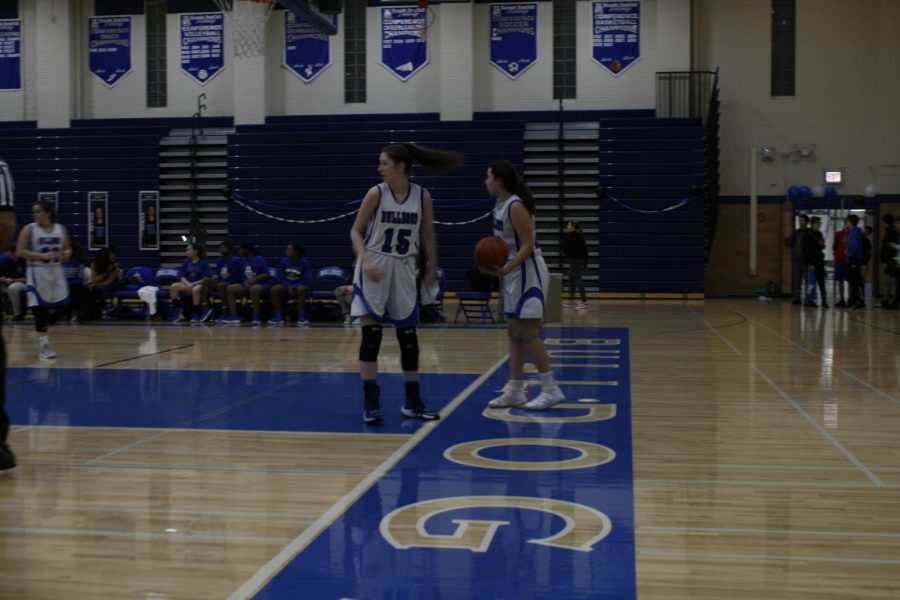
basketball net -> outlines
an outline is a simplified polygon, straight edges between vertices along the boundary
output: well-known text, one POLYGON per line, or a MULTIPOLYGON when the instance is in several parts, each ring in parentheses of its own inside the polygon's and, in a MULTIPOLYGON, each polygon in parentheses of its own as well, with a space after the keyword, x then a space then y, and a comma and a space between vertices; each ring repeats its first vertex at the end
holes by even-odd
POLYGON ((265 26, 275 4, 275 0, 214 0, 216 5, 224 14, 233 38, 235 56, 241 58, 251 58, 265 54, 265 26))

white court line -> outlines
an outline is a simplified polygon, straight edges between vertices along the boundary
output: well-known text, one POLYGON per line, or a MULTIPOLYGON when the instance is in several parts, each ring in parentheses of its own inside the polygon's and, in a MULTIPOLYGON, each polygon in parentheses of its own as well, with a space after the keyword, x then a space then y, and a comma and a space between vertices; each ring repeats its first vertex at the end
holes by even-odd
POLYGON ((315 469, 299 469, 272 467, 210 467, 182 465, 135 463, 123 463, 105 462, 101 464, 67 464, 56 462, 29 462, 20 466, 35 467, 45 467, 69 469, 115 469, 156 470, 198 472, 275 473, 290 475, 292 474, 306 476, 310 474, 332 475, 353 474, 366 474, 368 470, 357 471, 344 469, 323 470, 315 469))
POLYGON ((27 510, 70 512, 104 513, 115 514, 155 514, 171 516, 206 516, 229 518, 277 518, 294 519, 298 518, 298 514, 294 513, 254 512, 228 511, 212 511, 205 508, 199 508, 195 510, 181 509, 156 509, 147 507, 135 508, 108 506, 89 506, 62 504, 22 502, 20 503, 6 502, 0 504, 0 510, 14 510, 18 511, 27 510))
POLYGON ((696 318, 700 319, 705 326, 716 335, 737 355, 742 356, 742 352, 728 340, 710 323, 705 319, 691 307, 687 306, 688 310, 693 313, 696 318))
MULTIPOLYGON (((808 354, 814 358, 821 359, 823 355, 814 353, 804 346, 784 336, 749 316, 742 313, 738 310, 726 304, 726 307, 753 323, 808 354)), ((832 368, 861 385, 867 388, 888 400, 900 406, 900 399, 899 399, 868 383, 860 379, 853 374, 838 366, 833 365, 832 368)))
MULTIPOLYGON (((873 486, 869 483, 839 482, 811 482, 791 480, 764 480, 692 479, 660 478, 649 478, 638 477, 634 480, 635 486, 645 484, 707 485, 720 487, 735 486, 740 487, 744 486, 767 487, 779 487, 821 489, 857 489, 874 490, 873 486)), ((877 489, 900 489, 900 484, 882 484, 877 489)))
MULTIPOLYGON (((854 466, 838 465, 831 466, 825 465, 791 465, 769 464, 696 463, 684 462, 643 462, 638 466, 653 468, 667 468, 671 467, 676 468, 688 467, 705 468, 714 468, 732 470, 747 469, 770 470, 818 470, 827 471, 831 470, 844 471, 855 471, 858 469, 854 466)), ((872 471, 893 470, 892 468, 873 468, 872 471)))
POLYGON ((889 533, 881 532, 837 531, 825 531, 790 529, 764 528, 731 528, 697 527, 661 526, 640 526, 639 530, 661 533, 723 533, 746 534, 777 534, 834 537, 848 537, 857 538, 862 537, 885 538, 900 538, 900 532, 893 532, 889 533))
POLYGON ((751 367, 781 396, 784 400, 837 449, 843 454, 864 473, 877 486, 881 487, 885 485, 883 481, 874 473, 855 455, 813 418, 794 400, 762 371, 757 365, 751 363, 751 367))
POLYGON ((173 432, 185 430, 191 425, 227 412, 237 407, 247 404, 267 395, 294 385, 305 377, 289 377, 289 380, 279 385, 268 387, 256 393, 183 422, 177 424, 173 427, 164 429, 153 435, 143 438, 90 460, 83 464, 87 466, 94 466, 98 463, 123 452, 160 438, 173 432))
POLYGON ((773 561, 827 562, 832 563, 872 564, 891 565, 900 565, 900 560, 839 557, 769 555, 725 553, 687 552, 652 551, 638 550, 639 556, 666 558, 702 558, 728 560, 773 561))
POLYGON ((230 541, 247 542, 258 542, 269 543, 283 541, 284 537, 252 536, 245 536, 226 534, 213 534, 191 533, 183 531, 169 532, 146 532, 57 528, 0 527, 0 534, 27 535, 33 535, 37 534, 59 536, 123 538, 132 539, 165 539, 175 541, 185 539, 193 542, 197 541, 226 542, 230 541))
MULTIPOLYGON (((287 434, 298 437, 307 436, 348 437, 361 438, 368 434, 361 433, 316 431, 280 430, 243 430, 208 428, 185 430, 184 431, 198 434, 211 433, 250 434, 262 434, 267 436, 271 434, 287 434)), ((132 432, 147 431, 169 431, 173 428, 142 427, 124 428, 120 426, 82 426, 41 424, 26 427, 41 430, 50 430, 54 429, 89 432, 93 430, 126 431, 132 432)), ((379 434, 379 438, 394 438, 403 439, 407 438, 412 434, 392 433, 379 434)))
MULTIPOLYGON (((855 465, 878 487, 885 487, 884 482, 855 455, 813 418, 789 395, 771 379, 754 363, 748 362, 749 366, 762 378, 799 414, 840 452, 855 465)), ((688 307, 695 316, 702 319, 703 323, 736 353, 741 356, 740 351, 732 344, 711 324, 704 319, 692 308, 688 307)), ((747 316, 735 311, 749 321, 754 321, 747 316)))
POLYGON ((409 453, 479 387, 501 367, 509 359, 507 354, 499 360, 455 397, 451 402, 440 411, 442 420, 427 422, 404 444, 346 494, 333 506, 302 532, 255 574, 229 596, 229 600, 242 600, 252 598, 260 589, 324 531, 409 453))

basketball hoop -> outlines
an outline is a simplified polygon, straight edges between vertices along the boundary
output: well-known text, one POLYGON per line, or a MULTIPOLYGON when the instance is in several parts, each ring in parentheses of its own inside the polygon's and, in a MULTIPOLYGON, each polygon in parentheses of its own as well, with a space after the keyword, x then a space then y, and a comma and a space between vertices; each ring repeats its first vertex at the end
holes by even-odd
POLYGON ((429 30, 436 20, 436 15, 433 8, 429 6, 426 1, 424 7, 420 1, 419 8, 424 8, 426 12, 421 24, 418 28, 419 37, 423 39, 427 39, 429 30))
POLYGON ((265 26, 275 4, 275 0, 214 0, 216 5, 224 14, 233 36, 235 56, 241 58, 251 58, 265 54, 265 26))

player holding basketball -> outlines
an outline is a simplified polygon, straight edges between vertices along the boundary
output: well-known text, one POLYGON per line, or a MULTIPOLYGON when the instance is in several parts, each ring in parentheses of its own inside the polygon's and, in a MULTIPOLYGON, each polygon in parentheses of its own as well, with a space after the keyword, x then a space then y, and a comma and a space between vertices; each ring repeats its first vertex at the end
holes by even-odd
POLYGON ((491 408, 518 406, 533 410, 544 410, 564 400, 564 395, 555 380, 549 365, 549 358, 540 335, 540 327, 544 312, 544 292, 549 280, 549 273, 535 236, 534 201, 530 190, 519 178, 515 168, 509 161, 501 160, 490 164, 485 182, 489 194, 498 198, 493 213, 493 233, 506 244, 509 254, 508 262, 492 274, 502 278, 501 290, 509 330, 510 377, 501 396, 488 402, 491 408), (529 401, 525 396, 523 375, 526 352, 531 354, 541 379, 541 394, 529 401))
POLYGON ((427 190, 409 180, 413 163, 419 163, 440 171, 447 171, 461 164, 461 156, 457 153, 434 150, 408 143, 387 145, 380 153, 378 171, 384 182, 371 188, 366 194, 351 231, 353 248, 357 258, 353 281, 354 289, 351 311, 352 317, 360 317, 362 322, 362 337, 359 354, 359 364, 365 399, 363 419, 368 425, 382 421, 380 406, 380 389, 377 383, 377 360, 382 339, 382 324, 386 319, 394 324, 401 353, 401 365, 405 382, 405 402, 400 412, 406 417, 428 420, 440 419, 440 415, 428 409, 420 394, 418 371, 419 348, 416 329, 418 321, 416 276, 416 256, 421 239, 430 259, 424 281, 430 285, 437 280, 437 252, 431 195, 427 190))

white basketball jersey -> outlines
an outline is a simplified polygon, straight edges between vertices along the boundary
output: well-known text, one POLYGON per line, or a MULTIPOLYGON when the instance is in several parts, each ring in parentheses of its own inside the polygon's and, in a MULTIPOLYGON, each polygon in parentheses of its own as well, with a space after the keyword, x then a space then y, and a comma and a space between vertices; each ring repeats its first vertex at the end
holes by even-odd
MULTIPOLYGON (((506 244, 510 259, 519 251, 520 245, 519 239, 509 215, 509 211, 514 203, 522 201, 520 197, 513 194, 502 204, 496 205, 493 211, 493 231, 495 236, 500 238, 506 244)), ((534 235, 534 256, 540 256, 541 255, 536 236, 535 220, 533 215, 531 218, 534 235)))
POLYGON ((378 207, 373 214, 367 227, 365 238, 365 246, 367 250, 378 253, 401 258, 413 255, 418 252, 424 190, 419 184, 411 183, 406 197, 398 199, 387 183, 378 184, 380 197, 378 207))
MULTIPOLYGON (((57 258, 53 260, 27 260, 28 267, 26 276, 29 306, 56 306, 65 302, 68 297, 68 287, 64 276, 61 259, 57 258)), ((61 254, 65 237, 65 228, 56 222, 48 232, 34 222, 26 226, 31 228, 29 250, 36 253, 56 252, 61 254)))
MULTIPOLYGON (((60 223, 54 223, 49 232, 45 230, 34 222, 27 226, 31 228, 30 243, 29 250, 36 253, 56 252, 59 253, 63 251, 64 229, 60 223)), ((29 260, 28 265, 34 267, 46 267, 55 264, 60 264, 60 258, 52 261, 46 260, 29 260)))

